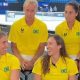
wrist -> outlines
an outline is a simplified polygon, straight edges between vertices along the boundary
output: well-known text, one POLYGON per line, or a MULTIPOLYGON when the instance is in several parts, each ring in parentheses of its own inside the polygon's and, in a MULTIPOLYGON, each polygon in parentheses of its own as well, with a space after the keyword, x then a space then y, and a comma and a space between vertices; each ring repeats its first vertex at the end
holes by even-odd
POLYGON ((80 60, 80 57, 78 55, 76 59, 79 60, 80 60))

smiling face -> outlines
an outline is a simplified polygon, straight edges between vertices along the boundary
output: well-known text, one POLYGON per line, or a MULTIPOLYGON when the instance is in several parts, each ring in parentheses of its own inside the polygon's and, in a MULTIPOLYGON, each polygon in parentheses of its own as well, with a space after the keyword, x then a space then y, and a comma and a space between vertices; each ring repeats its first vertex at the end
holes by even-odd
POLYGON ((2 55, 6 53, 7 51, 8 45, 7 36, 2 36, 0 39, 0 55, 2 55))
POLYGON ((51 56, 56 55, 60 55, 60 51, 61 45, 58 45, 56 41, 53 37, 50 37, 48 40, 47 45, 48 55, 51 56))
POLYGON ((65 9, 64 14, 67 21, 68 22, 74 22, 76 18, 76 17, 78 14, 75 10, 72 5, 69 5, 65 6, 65 9))

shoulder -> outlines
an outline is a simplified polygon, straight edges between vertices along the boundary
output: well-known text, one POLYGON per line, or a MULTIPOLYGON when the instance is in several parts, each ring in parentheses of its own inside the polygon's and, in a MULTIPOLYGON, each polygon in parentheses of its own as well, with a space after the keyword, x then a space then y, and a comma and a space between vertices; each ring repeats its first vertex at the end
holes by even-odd
POLYGON ((72 59, 70 58, 66 58, 66 61, 68 65, 73 65, 77 63, 72 59))
POLYGON ((67 67, 68 71, 69 69, 69 75, 74 75, 78 73, 78 70, 76 62, 72 59, 68 58, 66 58, 67 65, 66 63, 67 67))
POLYGON ((75 25, 80 25, 80 23, 77 19, 75 22, 75 25))
POLYGON ((12 26, 15 25, 19 25, 25 21, 25 17, 23 17, 13 23, 12 26))
POLYGON ((41 20, 37 18, 35 18, 36 22, 41 25, 45 25, 46 27, 46 24, 41 20))
POLYGON ((35 65, 40 65, 43 58, 44 57, 40 57, 36 60, 35 65))
POLYGON ((8 63, 10 66, 11 70, 13 70, 20 69, 20 63, 19 59, 15 56, 9 53, 7 53, 7 59, 8 63))
POLYGON ((11 27, 11 31, 15 30, 16 28, 16 30, 20 28, 21 25, 22 27, 25 23, 25 17, 23 17, 13 23, 11 27))
POLYGON ((60 23, 56 28, 57 29, 58 28, 62 28, 64 24, 65 26, 66 22, 67 21, 64 21, 60 23))
POLYGON ((6 53, 9 60, 14 61, 12 60, 18 61, 18 58, 12 54, 10 53, 6 53))
POLYGON ((56 25, 55 32, 57 33, 61 33, 66 29, 67 25, 66 23, 68 22, 64 21, 58 25, 57 27, 56 25))

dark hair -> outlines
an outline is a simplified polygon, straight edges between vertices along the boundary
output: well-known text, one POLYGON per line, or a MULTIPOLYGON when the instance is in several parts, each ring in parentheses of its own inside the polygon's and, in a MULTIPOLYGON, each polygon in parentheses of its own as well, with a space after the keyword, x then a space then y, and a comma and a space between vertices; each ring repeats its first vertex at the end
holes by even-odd
MULTIPOLYGON (((66 62, 65 57, 69 57, 68 56, 66 52, 64 42, 62 38, 58 35, 54 34, 56 35, 49 35, 49 37, 53 37, 56 41, 57 45, 61 45, 60 51, 60 55, 65 62, 66 62)), ((49 72, 50 61, 50 57, 47 53, 43 56, 42 61, 42 65, 43 73, 44 75, 49 72)))
POLYGON ((78 7, 78 15, 76 17, 77 20, 80 21, 80 4, 78 7))
POLYGON ((78 13, 77 17, 76 15, 76 18, 79 22, 80 20, 80 6, 76 1, 74 2, 70 2, 65 5, 66 8, 67 5, 71 5, 77 14, 78 13))

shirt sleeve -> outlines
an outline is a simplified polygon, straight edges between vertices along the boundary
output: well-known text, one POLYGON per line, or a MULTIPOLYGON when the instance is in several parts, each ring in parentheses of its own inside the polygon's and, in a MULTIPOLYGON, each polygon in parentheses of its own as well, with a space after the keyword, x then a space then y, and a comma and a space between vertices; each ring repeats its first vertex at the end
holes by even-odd
POLYGON ((55 34, 60 35, 58 36, 62 36, 62 29, 60 28, 61 26, 60 25, 56 27, 55 30, 55 34))
POLYGON ((8 40, 15 43, 17 42, 17 36, 15 26, 15 24, 13 24, 10 29, 8 40))
POLYGON ((42 26, 41 32, 42 31, 41 35, 40 42, 47 42, 48 36, 48 30, 46 25, 44 23, 42 26))
POLYGON ((13 56, 12 59, 12 64, 11 62, 12 66, 11 64, 11 70, 20 69, 20 63, 17 57, 13 56))
POLYGON ((74 75, 78 73, 78 70, 76 62, 73 60, 68 64, 69 72, 70 77, 71 76, 74 75))
POLYGON ((36 74, 41 75, 41 70, 42 72, 41 67, 41 59, 40 58, 35 62, 32 72, 36 74))

